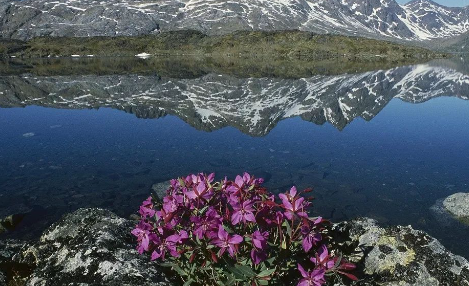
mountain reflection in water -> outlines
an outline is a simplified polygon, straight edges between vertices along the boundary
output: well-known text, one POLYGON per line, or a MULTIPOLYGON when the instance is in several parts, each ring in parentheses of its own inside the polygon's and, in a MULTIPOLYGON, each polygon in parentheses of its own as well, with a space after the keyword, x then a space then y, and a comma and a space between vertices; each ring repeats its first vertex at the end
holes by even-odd
POLYGON ((212 131, 228 126, 232 126, 251 136, 265 136, 283 119, 298 116, 305 120, 321 125, 327 122, 341 130, 358 116, 370 121, 394 98, 399 98, 406 102, 421 103, 436 97, 447 95, 467 99, 469 95, 469 76, 453 69, 429 64, 421 64, 355 74, 348 74, 328 76, 318 75, 312 77, 295 79, 269 78, 241 78, 234 76, 210 73, 194 78, 171 78, 154 75, 109 75, 37 76, 29 75, 0 77, 0 88, 3 92, 0 97, 0 107, 15 107, 33 105, 57 108, 82 109, 107 107, 135 114, 138 118, 158 118, 168 115, 175 115, 199 130, 212 131))
POLYGON ((0 217, 16 213, 27 213, 17 230, 5 236, 32 237, 63 214, 79 207, 95 206, 109 208, 127 217, 148 194, 152 184, 192 172, 214 171, 219 175, 232 176, 245 170, 265 178, 267 186, 276 191, 284 191, 293 185, 303 188, 314 187, 315 212, 335 221, 361 216, 370 216, 388 224, 409 224, 429 232, 455 252, 469 256, 469 249, 464 240, 469 233, 468 228, 430 209, 437 200, 454 193, 468 191, 469 156, 466 146, 469 139, 469 74, 463 61, 443 60, 425 64, 409 65, 380 70, 376 69, 344 68, 347 73, 319 72, 320 68, 307 70, 290 67, 294 72, 270 67, 246 68, 246 75, 225 65, 185 65, 182 71, 172 71, 170 62, 164 63, 164 69, 141 69, 142 61, 124 65, 121 70, 99 69, 96 76, 88 65, 82 72, 72 61, 63 67, 20 64, 10 64, 0 78, 0 217), (141 120, 112 109, 121 110, 141 118, 162 118, 158 120, 141 120))

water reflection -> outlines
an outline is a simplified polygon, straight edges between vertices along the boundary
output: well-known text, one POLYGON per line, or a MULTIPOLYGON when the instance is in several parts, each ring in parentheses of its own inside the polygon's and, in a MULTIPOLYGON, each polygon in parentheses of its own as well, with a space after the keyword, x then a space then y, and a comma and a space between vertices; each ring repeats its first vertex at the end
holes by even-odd
POLYGON ((294 184, 301 188, 314 187, 315 212, 336 221, 361 216, 369 216, 390 224, 411 224, 436 236, 454 251, 468 256, 469 250, 464 239, 469 233, 465 226, 444 223, 441 216, 430 209, 437 200, 457 192, 466 192, 469 184, 469 154, 466 147, 469 140, 469 74, 464 63, 454 60, 368 71, 352 67, 344 74, 304 71, 285 74, 272 67, 250 68, 246 75, 229 65, 207 66, 179 62, 172 71, 170 62, 153 69, 139 61, 133 66, 124 65, 130 72, 101 67, 97 75, 91 75, 95 68, 84 69, 70 65, 68 74, 63 64, 46 70, 41 64, 15 67, 16 75, 0 76, 0 150, 0 216, 18 213, 28 213, 14 235, 22 237, 35 234, 66 212, 85 206, 106 207, 126 216, 133 212, 140 201, 146 197, 152 185, 179 175, 200 171, 214 171, 221 175, 232 176, 245 170, 266 178, 268 187, 281 192, 294 184), (138 118, 161 118, 157 120, 142 120, 138 118))
POLYGON ((283 119, 299 116, 304 120, 320 125, 327 122, 341 130, 358 117, 370 120, 378 114, 393 98, 398 98, 406 102, 419 103, 441 96, 453 96, 468 100, 469 96, 469 76, 454 69, 434 64, 422 64, 354 74, 330 75, 317 75, 312 77, 295 79, 271 78, 241 78, 236 76, 210 73, 193 78, 162 77, 158 75, 107 75, 39 76, 27 75, 0 77, 0 107, 15 107, 33 105, 57 108, 82 109, 107 107, 135 114, 138 118, 158 118, 168 115, 175 115, 199 130, 212 131, 228 126, 232 126, 251 136, 265 136, 283 119))

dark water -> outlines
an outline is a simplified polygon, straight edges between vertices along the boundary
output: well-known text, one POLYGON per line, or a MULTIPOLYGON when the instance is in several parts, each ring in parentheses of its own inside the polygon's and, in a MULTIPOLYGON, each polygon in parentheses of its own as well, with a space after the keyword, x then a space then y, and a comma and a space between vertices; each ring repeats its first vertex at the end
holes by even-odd
POLYGON ((462 61, 451 60, 366 72, 332 75, 311 74, 294 77, 271 76, 249 77, 205 71, 192 76, 158 76, 158 69, 154 73, 110 74, 37 75, 31 72, 0 76, 0 202, 0 217, 25 212, 25 217, 16 230, 3 237, 32 238, 63 214, 81 207, 91 206, 108 208, 125 217, 136 211, 140 202, 149 194, 152 184, 190 173, 203 171, 232 176, 247 171, 266 179, 266 185, 275 191, 284 191, 293 185, 303 188, 314 187, 315 200, 314 212, 336 221, 362 216, 372 217, 384 224, 410 224, 415 228, 427 231, 454 252, 469 257, 468 228, 436 210, 434 206, 439 200, 456 192, 469 192, 469 76, 462 61))

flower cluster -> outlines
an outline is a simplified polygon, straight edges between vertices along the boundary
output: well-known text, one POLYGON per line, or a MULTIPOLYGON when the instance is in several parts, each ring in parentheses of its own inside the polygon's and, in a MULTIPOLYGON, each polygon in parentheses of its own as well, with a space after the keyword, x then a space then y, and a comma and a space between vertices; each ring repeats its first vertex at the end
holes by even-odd
POLYGON ((263 180, 245 173, 232 181, 225 179, 216 183, 214 174, 198 174, 172 180, 164 198, 160 199, 156 196, 149 197, 140 207, 141 220, 132 233, 138 240, 137 250, 141 253, 149 252, 152 260, 161 260, 163 266, 167 266, 177 272, 186 285, 239 285, 248 283, 252 285, 271 285, 278 284, 291 285, 291 281, 299 281, 297 285, 323 285, 329 276, 338 278, 337 274, 343 274, 352 279, 357 279, 347 271, 355 269, 354 265, 329 253, 324 237, 324 227, 327 222, 320 217, 311 219, 306 212, 311 205, 310 199, 304 196, 309 190, 298 192, 294 186, 288 192, 275 196, 262 187, 263 180), (304 267, 312 270, 307 271, 304 267))

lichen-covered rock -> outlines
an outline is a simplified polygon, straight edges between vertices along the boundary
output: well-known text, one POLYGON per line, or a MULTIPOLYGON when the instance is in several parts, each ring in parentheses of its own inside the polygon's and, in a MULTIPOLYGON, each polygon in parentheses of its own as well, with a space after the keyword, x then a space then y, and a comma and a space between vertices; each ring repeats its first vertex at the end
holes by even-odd
POLYGON ((135 249, 135 242, 130 233, 133 223, 117 216, 109 211, 101 209, 81 209, 73 213, 67 215, 59 222, 51 226, 41 237, 37 244, 29 247, 21 253, 21 261, 35 261, 36 268, 25 284, 30 286, 43 285, 51 286, 58 285, 169 285, 164 276, 155 263, 149 261, 147 257, 139 255, 135 249))
POLYGON ((5 286, 7 285, 6 280, 6 279, 5 275, 1 272, 0 273, 0 286, 5 286))
POLYGON ((0 286, 5 285, 23 285, 26 277, 30 275, 32 270, 34 266, 32 265, 19 262, 15 261, 15 257, 20 253, 22 249, 26 247, 26 242, 10 239, 6 239, 4 240, 0 240, 0 286), (17 284, 7 284, 11 281, 17 284))
POLYGON ((441 245, 438 240, 421 231, 415 230, 409 226, 402 226, 383 228, 377 225, 376 221, 369 219, 359 219, 353 221, 340 223, 333 226, 332 233, 337 245, 351 261, 357 264, 360 280, 356 285, 417 286, 457 286, 469 286, 469 262, 462 257, 452 254, 441 245))
POLYGON ((25 244, 25 242, 20 241, 11 239, 8 239, 4 240, 0 240, 0 265, 4 263, 8 263, 12 261, 13 256, 15 256, 25 244))
POLYGON ((443 205, 446 210, 458 219, 461 220, 469 222, 469 193, 457 193, 450 196, 443 200, 443 205))

